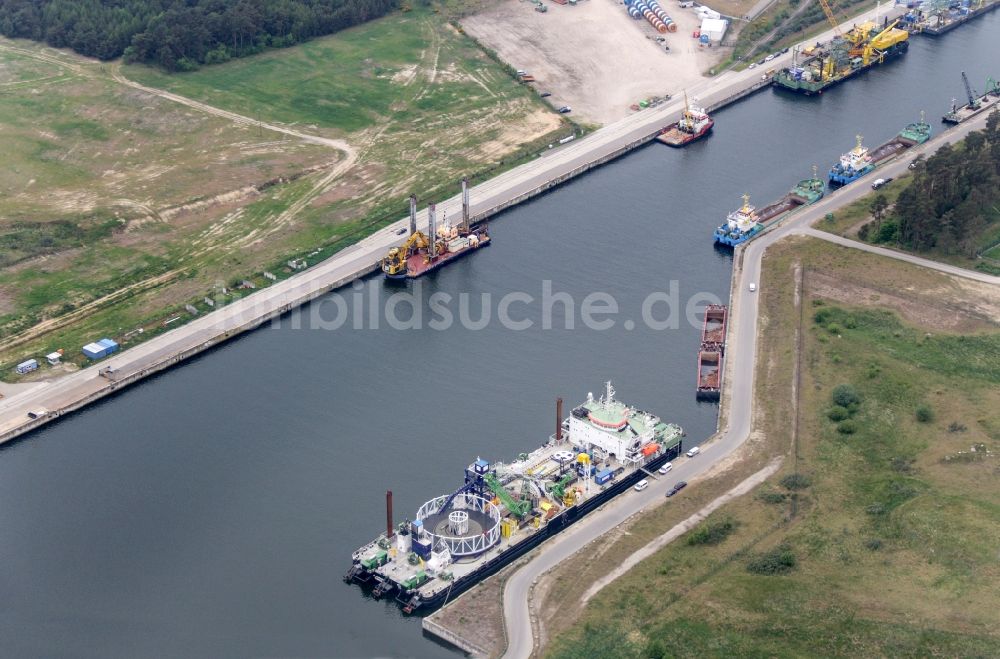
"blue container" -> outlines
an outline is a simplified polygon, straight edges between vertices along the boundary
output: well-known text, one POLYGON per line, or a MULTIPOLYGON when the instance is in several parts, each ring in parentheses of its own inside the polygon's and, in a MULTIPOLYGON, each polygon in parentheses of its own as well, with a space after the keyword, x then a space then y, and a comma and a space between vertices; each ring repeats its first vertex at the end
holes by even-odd
POLYGON ((596 484, 601 485, 605 484, 612 479, 614 475, 614 470, 607 468, 597 472, 594 478, 596 484))
POLYGON ((108 338, 104 338, 96 342, 106 349, 105 355, 108 355, 118 351, 119 347, 118 343, 108 338))

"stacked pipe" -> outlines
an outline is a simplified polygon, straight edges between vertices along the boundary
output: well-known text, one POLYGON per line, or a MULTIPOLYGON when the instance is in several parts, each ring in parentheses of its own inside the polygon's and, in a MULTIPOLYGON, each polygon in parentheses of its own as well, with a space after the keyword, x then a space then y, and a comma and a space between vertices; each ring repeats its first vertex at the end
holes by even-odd
POLYGON ((677 28, 674 22, 659 5, 657 0, 647 0, 650 8, 654 13, 666 27, 668 31, 675 32, 677 28))

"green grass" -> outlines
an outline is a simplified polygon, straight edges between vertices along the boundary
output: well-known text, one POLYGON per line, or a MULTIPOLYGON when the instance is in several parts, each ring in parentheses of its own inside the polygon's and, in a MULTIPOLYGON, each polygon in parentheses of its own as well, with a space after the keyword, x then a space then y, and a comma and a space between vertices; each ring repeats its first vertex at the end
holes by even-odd
MULTIPOLYGON (((679 542, 674 542, 601 591, 566 631, 556 635, 548 652, 551 657, 858 656, 995 656, 1000 653, 1000 633, 992 622, 998 604, 996 548, 1000 545, 1000 356, 1000 331, 997 327, 964 335, 911 324, 885 310, 847 307, 812 295, 807 274, 804 299, 800 431, 797 447, 786 459, 784 474, 774 475, 759 491, 772 496, 746 496, 727 504, 679 542), (857 432, 844 436, 827 416, 833 390, 839 384, 850 384, 861 398, 852 408, 857 432), (775 573, 753 574, 763 557, 780 557, 785 551, 795 557, 775 573), (933 422, 920 423, 914 413, 924 404, 936 412, 933 422), (977 459, 951 459, 968 453, 970 445, 980 445, 977 459), (806 476, 793 482, 786 477, 794 472, 806 476)), ((768 337, 787 337, 801 315, 791 306, 791 265, 798 261, 857 279, 866 275, 874 286, 908 289, 910 266, 869 255, 846 258, 838 247, 797 240, 772 246, 765 258, 762 295, 768 337)), ((770 341, 763 352, 757 385, 766 391, 787 376, 789 341, 781 347, 770 341)), ((762 432, 769 434, 776 422, 788 425, 765 405, 762 432)), ((691 497, 711 482, 697 482, 687 491, 691 497)))
POLYGON ((426 10, 418 10, 405 14, 397 14, 292 48, 236 60, 184 74, 168 74, 155 69, 136 65, 123 68, 125 75, 147 85, 165 89, 252 117, 298 125, 312 125, 342 133, 352 133, 381 124, 389 119, 409 124, 426 117, 435 123, 446 122, 453 111, 468 112, 471 107, 494 105, 498 99, 530 95, 528 89, 501 83, 498 67, 488 66, 483 55, 469 39, 450 33, 440 25, 444 19, 426 10), (451 80, 445 84, 423 86, 420 79, 432 75, 451 80), (483 75, 485 87, 470 79, 454 76, 455 71, 483 75), (411 85, 404 84, 411 74, 417 79, 411 85))

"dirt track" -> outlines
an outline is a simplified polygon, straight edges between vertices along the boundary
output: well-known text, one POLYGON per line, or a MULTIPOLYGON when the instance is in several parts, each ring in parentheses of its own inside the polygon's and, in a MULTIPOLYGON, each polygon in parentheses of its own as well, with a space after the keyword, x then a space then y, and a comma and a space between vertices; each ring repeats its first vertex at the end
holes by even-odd
POLYGON ((462 20, 466 32, 497 53, 511 66, 529 71, 537 78, 537 90, 551 92, 553 106, 570 105, 576 118, 593 123, 605 124, 631 114, 629 106, 653 95, 680 94, 684 88, 697 82, 718 58, 718 49, 700 48, 690 34, 700 23, 691 9, 679 9, 676 0, 660 0, 661 6, 679 26, 677 32, 664 34, 669 52, 655 39, 659 34, 645 20, 631 20, 620 0, 583 0, 576 6, 545 3, 550 9, 545 13, 534 12, 532 3, 515 0, 502 0, 491 8, 462 20))

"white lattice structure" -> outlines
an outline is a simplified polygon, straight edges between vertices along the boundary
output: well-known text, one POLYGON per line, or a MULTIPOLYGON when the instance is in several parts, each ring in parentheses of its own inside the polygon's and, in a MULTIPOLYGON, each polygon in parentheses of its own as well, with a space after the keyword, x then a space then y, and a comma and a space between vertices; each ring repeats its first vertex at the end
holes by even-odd
POLYGON ((456 495, 448 510, 442 510, 450 496, 445 494, 424 503, 417 512, 416 518, 424 522, 424 530, 421 534, 429 537, 432 541, 432 548, 445 547, 453 557, 473 556, 482 553, 500 541, 500 525, 501 517, 499 508, 488 500, 470 493, 456 495), (464 528, 465 533, 456 533, 455 529, 464 528))

